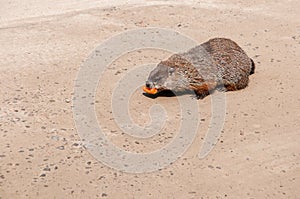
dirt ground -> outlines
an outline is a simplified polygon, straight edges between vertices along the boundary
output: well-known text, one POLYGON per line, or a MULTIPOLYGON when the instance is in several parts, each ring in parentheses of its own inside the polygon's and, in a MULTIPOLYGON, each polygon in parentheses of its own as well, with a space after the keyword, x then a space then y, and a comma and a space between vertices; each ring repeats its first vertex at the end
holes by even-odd
MULTIPOLYGON (((0 14, 0 144, 0 198, 175 198, 299 198, 300 194, 300 58, 300 2, 296 0, 284 1, 270 1, 256 0, 250 3, 233 0, 185 1, 129 1, 129 3, 102 1, 89 2, 65 1, 22 1, 14 0, 3 3, 0 14), (143 27, 158 27, 171 29, 187 35, 200 43, 214 37, 227 37, 237 42, 256 63, 256 73, 250 77, 250 82, 247 88, 239 91, 226 93, 226 116, 222 134, 219 141, 210 154, 203 159, 199 159, 197 155, 208 128, 211 114, 211 96, 198 100, 200 123, 196 139, 184 155, 171 165, 159 171, 149 173, 133 174, 121 172, 104 165, 95 158, 83 147, 75 127, 72 109, 72 102, 74 91, 74 82, 81 65, 95 48, 103 41, 119 33, 143 27)), ((156 63, 168 57, 170 53, 158 50, 148 49, 141 52, 132 52, 121 57, 106 70, 97 90, 95 108, 99 121, 107 131, 107 135, 116 145, 125 150, 140 153, 148 152, 164 146, 176 135, 180 121, 177 97, 169 97, 147 98, 139 88, 133 93, 129 107, 131 116, 137 124, 144 125, 149 122, 149 108, 154 104, 160 104, 166 108, 168 116, 163 132, 149 139, 133 138, 125 134, 117 127, 111 112, 111 95, 118 80, 136 65, 148 62, 156 63)))

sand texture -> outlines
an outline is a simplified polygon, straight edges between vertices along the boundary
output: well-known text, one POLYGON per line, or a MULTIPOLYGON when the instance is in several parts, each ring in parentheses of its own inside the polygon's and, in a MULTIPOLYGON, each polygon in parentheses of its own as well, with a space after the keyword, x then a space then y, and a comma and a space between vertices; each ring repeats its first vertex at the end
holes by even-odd
MULTIPOLYGON (((127 2, 93 1, 40 1, 34 0, 26 1, 15 0, 4 2, 0 9, 0 199, 13 198, 300 198, 300 192, 300 19, 300 2, 296 0, 284 1, 270 1, 256 0, 251 2, 231 0, 187 1, 131 1, 127 2), (237 42, 256 63, 256 73, 250 76, 249 86, 244 90, 226 93, 226 115, 222 133, 218 142, 210 154, 203 159, 199 159, 197 155, 209 126, 211 114, 211 95, 198 101, 200 122, 196 138, 188 150, 173 164, 159 171, 149 173, 131 174, 115 170, 99 162, 85 149, 76 130, 72 108, 75 81, 80 67, 95 48, 104 41, 116 34, 135 29, 148 27, 159 27, 177 31, 192 38, 200 44, 214 37, 227 37, 237 42)), ((160 148, 169 143, 176 134, 180 124, 180 108, 176 97, 159 97, 154 99, 143 96, 140 86, 133 93, 128 107, 132 118, 136 123, 142 126, 149 123, 149 108, 156 103, 164 106, 168 117, 163 130, 158 134, 148 139, 133 138, 123 133, 116 124, 111 109, 111 101, 113 90, 119 80, 132 70, 135 66, 145 63, 156 63, 168 57, 172 53, 156 49, 146 49, 125 54, 109 66, 103 74, 95 96, 95 112, 108 138, 121 149, 138 153, 146 153, 160 148)))

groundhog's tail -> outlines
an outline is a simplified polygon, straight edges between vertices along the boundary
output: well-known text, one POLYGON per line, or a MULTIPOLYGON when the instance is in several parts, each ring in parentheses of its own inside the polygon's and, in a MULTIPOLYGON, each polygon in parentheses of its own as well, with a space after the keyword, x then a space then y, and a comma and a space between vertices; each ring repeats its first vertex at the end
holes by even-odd
POLYGON ((255 64, 253 60, 251 58, 251 68, 250 75, 254 74, 255 70, 255 64))

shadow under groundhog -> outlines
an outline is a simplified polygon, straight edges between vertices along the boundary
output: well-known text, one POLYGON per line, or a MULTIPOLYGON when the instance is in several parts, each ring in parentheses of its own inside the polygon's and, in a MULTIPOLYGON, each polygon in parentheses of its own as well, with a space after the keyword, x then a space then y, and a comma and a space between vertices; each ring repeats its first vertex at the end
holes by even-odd
POLYGON ((194 91, 189 90, 177 92, 176 93, 170 90, 166 90, 162 91, 154 95, 153 94, 143 93, 143 95, 149 98, 154 99, 158 97, 173 97, 185 95, 191 95, 193 97, 198 98, 195 93, 194 91))

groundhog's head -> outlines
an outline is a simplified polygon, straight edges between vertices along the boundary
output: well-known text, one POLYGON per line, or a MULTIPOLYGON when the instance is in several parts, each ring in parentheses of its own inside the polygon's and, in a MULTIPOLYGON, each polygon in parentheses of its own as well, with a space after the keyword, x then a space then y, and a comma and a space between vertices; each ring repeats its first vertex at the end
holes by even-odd
POLYGON ((190 84, 189 83, 189 77, 188 79, 189 69, 190 63, 180 57, 180 56, 176 55, 171 56, 168 60, 160 62, 155 69, 151 71, 147 81, 143 90, 147 93, 151 94, 155 94, 161 91, 165 90, 180 91, 188 89, 190 84))

